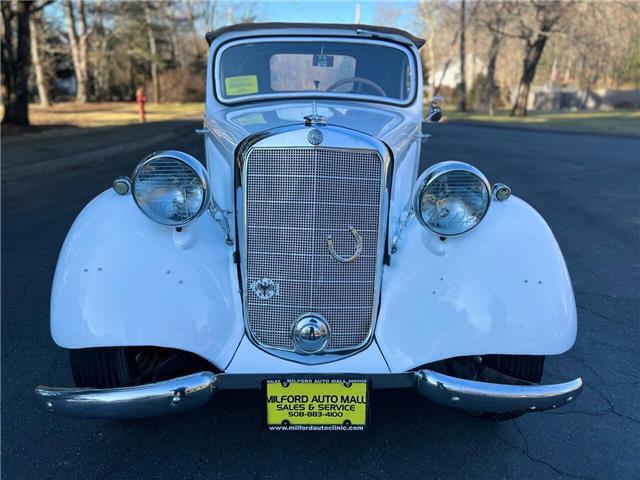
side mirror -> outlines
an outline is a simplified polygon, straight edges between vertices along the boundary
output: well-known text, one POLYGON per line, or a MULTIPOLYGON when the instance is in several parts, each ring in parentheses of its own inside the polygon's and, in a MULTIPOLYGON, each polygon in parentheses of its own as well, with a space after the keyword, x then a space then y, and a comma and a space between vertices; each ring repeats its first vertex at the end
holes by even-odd
POLYGON ((426 122, 437 122, 441 120, 442 116, 442 110, 439 104, 444 98, 440 96, 436 96, 429 102, 429 109, 425 119, 426 122))

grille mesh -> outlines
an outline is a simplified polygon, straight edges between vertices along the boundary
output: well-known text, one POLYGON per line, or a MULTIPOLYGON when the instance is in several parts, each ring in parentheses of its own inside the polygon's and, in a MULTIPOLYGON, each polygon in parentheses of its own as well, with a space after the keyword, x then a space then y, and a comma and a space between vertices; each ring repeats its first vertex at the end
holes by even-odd
POLYGON ((382 161, 376 151, 355 151, 315 148, 266 148, 252 150, 246 160, 246 187, 246 313, 249 327, 257 340, 263 344, 275 348, 293 350, 290 334, 292 324, 302 313, 315 312, 324 316, 330 324, 332 335, 326 350, 346 349, 358 346, 367 338, 373 315, 380 208, 380 192, 383 180, 382 161), (340 263, 330 256, 326 241, 328 235, 333 235, 335 251, 346 258, 355 252, 355 243, 348 226, 354 226, 363 238, 363 252, 353 263, 340 263), (253 281, 268 277, 279 284, 279 294, 267 300, 259 299, 249 286, 253 281))

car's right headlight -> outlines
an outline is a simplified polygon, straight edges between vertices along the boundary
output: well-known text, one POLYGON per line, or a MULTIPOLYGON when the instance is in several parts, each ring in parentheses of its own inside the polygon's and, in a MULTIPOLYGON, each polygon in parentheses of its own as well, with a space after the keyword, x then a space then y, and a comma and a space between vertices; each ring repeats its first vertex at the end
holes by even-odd
POLYGON ((414 193, 414 213, 421 224, 439 235, 446 236, 458 235, 471 229, 479 223, 487 212, 491 199, 491 187, 485 176, 476 168, 466 163, 449 161, 436 164, 427 169, 419 178, 414 193))
POLYGON ((140 162, 134 171, 131 182, 132 195, 136 203, 143 213, 153 220, 161 224, 175 227, 185 225, 199 216, 209 203, 209 194, 206 170, 196 159, 189 155, 178 151, 164 151, 151 155, 140 162))

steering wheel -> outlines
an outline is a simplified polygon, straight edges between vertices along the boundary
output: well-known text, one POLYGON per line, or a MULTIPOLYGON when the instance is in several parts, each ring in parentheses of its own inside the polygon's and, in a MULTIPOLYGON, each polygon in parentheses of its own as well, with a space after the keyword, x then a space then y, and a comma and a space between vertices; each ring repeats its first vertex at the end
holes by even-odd
POLYGON ((326 92, 330 92, 343 85, 350 83, 366 85, 373 89, 383 97, 387 97, 386 93, 378 84, 373 81, 366 78, 360 77, 348 77, 339 80, 335 82, 327 88, 326 92))

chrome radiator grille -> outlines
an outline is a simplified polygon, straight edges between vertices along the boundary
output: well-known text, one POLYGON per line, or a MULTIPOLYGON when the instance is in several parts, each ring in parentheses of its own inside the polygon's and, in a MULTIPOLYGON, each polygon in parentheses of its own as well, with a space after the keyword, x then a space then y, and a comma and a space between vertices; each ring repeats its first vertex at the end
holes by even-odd
POLYGON ((376 151, 359 151, 322 148, 257 148, 250 151, 245 160, 245 310, 248 326, 256 340, 266 346, 279 349, 294 350, 290 334, 293 322, 303 313, 311 312, 320 313, 329 322, 332 332, 327 351, 355 348, 367 339, 374 314, 376 283, 376 267, 378 263, 378 246, 384 178, 382 160, 376 151), (349 229, 352 225, 359 232, 363 241, 362 253, 354 262, 340 263, 329 254, 326 237, 333 236, 335 253, 348 258, 355 252, 354 239, 349 229), (278 284, 278 294, 266 300, 258 297, 250 287, 253 282, 264 278, 270 279, 278 284))

